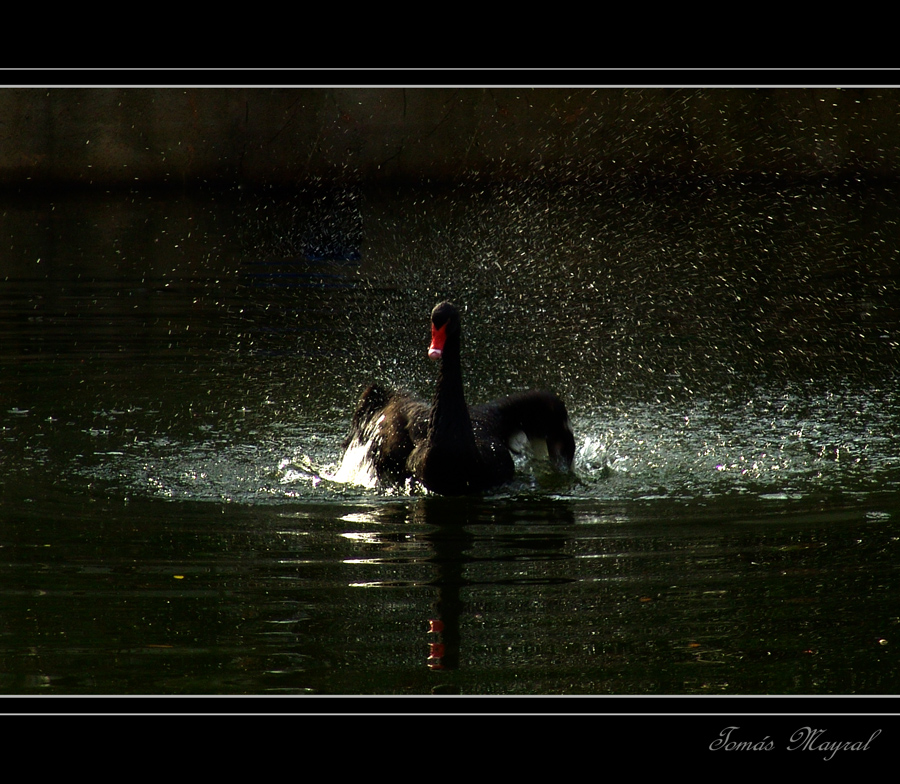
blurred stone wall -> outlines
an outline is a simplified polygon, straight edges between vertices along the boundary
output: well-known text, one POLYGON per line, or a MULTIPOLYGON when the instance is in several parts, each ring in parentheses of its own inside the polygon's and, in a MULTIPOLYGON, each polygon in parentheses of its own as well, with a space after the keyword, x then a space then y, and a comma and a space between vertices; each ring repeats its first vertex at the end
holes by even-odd
POLYGON ((485 88, 230 88, 0 88, 0 189, 30 183, 60 187, 87 183, 105 187, 154 185, 288 185, 321 179, 450 180, 480 176, 576 178, 648 176, 663 177, 743 175, 812 176, 838 174, 894 177, 900 170, 900 92, 891 88, 818 89, 784 88, 641 89, 485 88))

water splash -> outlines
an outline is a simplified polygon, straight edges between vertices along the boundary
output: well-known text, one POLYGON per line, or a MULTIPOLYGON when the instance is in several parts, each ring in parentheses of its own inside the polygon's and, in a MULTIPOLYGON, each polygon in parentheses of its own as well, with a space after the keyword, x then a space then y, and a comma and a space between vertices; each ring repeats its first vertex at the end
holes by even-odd
POLYGON ((375 488, 378 482, 373 463, 369 458, 370 451, 372 446, 372 435, 363 440, 358 438, 354 439, 344 452, 336 472, 326 478, 334 482, 361 486, 367 488, 375 488))
MULTIPOLYGON (((700 399, 678 406, 667 402, 622 404, 573 416, 577 447, 572 482, 559 481, 540 457, 523 451, 516 455, 516 481, 500 492, 524 492, 603 501, 656 498, 711 500, 727 496, 790 499, 866 493, 900 486, 897 394, 891 391, 777 393, 760 389, 744 400, 700 399)), ((247 434, 199 431, 196 439, 140 436, 131 419, 122 434, 115 426, 87 436, 97 447, 82 459, 81 472, 122 492, 175 499, 270 503, 292 501, 405 496, 417 492, 416 488, 380 488, 370 460, 371 434, 340 450, 343 424, 308 423, 302 427, 274 426, 247 434)))

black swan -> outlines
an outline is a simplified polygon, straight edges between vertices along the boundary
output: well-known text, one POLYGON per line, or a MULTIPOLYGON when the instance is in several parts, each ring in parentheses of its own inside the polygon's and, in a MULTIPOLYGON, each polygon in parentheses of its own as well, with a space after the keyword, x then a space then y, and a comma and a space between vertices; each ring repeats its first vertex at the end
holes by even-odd
POLYGON ((565 405, 557 395, 544 391, 529 391, 468 408, 464 395, 460 356, 461 332, 459 311, 451 302, 441 302, 432 310, 432 339, 427 355, 441 364, 431 406, 402 392, 371 385, 363 392, 354 414, 344 448, 367 446, 366 459, 374 469, 380 483, 401 485, 411 477, 433 493, 456 495, 483 491, 512 480, 514 465, 510 450, 523 433, 529 440, 546 442, 548 455, 560 470, 570 470, 574 458, 575 444, 565 405))

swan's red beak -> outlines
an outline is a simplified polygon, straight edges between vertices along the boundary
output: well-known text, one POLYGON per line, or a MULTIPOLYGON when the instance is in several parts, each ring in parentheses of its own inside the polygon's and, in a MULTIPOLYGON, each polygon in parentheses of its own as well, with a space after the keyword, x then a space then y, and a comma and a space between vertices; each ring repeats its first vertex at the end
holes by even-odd
POLYGON ((435 327, 432 323, 432 337, 431 344, 428 351, 428 358, 435 360, 440 359, 443 352, 446 339, 446 324, 439 328, 435 327))

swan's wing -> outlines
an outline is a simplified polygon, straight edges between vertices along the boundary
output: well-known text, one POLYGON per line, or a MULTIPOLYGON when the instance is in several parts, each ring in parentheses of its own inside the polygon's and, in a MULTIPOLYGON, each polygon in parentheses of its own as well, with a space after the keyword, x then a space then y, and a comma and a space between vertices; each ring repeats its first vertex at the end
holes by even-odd
POLYGON ((565 405, 557 395, 544 390, 534 390, 513 395, 471 409, 473 418, 485 423, 514 451, 520 451, 523 439, 527 439, 536 451, 542 451, 537 445, 545 445, 549 457, 562 468, 569 469, 574 459, 575 442, 565 405))
POLYGON ((362 393, 352 419, 350 430, 344 444, 344 450, 363 447, 368 460, 374 469, 379 481, 393 483, 402 483, 409 475, 407 461, 414 448, 423 438, 427 426, 428 406, 402 391, 389 390, 377 385, 371 385, 362 393))

